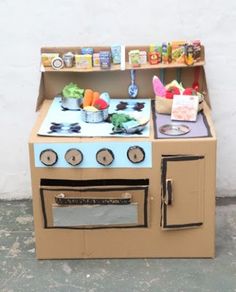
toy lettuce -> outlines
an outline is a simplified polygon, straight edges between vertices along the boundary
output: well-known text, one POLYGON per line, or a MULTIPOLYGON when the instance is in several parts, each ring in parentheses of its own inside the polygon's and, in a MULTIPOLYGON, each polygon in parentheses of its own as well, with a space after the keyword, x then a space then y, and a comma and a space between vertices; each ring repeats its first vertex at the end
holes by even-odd
POLYGON ((129 121, 135 120, 134 118, 129 116, 129 115, 121 113, 120 114, 116 113, 112 115, 111 121, 114 126, 115 130, 122 129, 123 127, 123 123, 125 123, 129 121))
POLYGON ((68 98, 82 98, 84 93, 84 89, 79 88, 78 85, 75 84, 71 82, 72 83, 70 83, 64 87, 62 91, 63 97, 68 98))

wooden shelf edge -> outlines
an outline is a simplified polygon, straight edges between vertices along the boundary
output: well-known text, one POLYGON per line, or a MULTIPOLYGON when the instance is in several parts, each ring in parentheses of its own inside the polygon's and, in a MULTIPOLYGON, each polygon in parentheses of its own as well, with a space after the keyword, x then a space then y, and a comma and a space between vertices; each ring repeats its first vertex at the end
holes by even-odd
MULTIPOLYGON (((206 62, 202 61, 200 61, 190 66, 180 63, 176 63, 164 64, 160 63, 155 65, 145 64, 144 64, 139 67, 133 67, 128 63, 126 63, 125 70, 129 70, 133 69, 138 70, 157 69, 162 69, 181 68, 189 68, 199 66, 204 66, 206 62)), ((102 69, 99 67, 94 67, 90 69, 80 69, 75 67, 69 68, 63 68, 59 70, 55 70, 51 67, 45 67, 41 66, 41 72, 79 72, 83 73, 100 72, 118 71, 122 70, 120 65, 112 65, 110 69, 102 69)))

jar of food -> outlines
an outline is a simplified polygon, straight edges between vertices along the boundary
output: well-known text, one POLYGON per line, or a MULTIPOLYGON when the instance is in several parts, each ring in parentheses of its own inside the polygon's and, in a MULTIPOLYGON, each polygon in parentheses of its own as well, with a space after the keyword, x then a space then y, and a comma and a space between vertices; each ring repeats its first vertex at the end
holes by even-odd
POLYGON ((69 53, 65 53, 63 56, 63 59, 65 67, 69 68, 73 67, 74 63, 74 54, 71 52, 67 52, 69 53))

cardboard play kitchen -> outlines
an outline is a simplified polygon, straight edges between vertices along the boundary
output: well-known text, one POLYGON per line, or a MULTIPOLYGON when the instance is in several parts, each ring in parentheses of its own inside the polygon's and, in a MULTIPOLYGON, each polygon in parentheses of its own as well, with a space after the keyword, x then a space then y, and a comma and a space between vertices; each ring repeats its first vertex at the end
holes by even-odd
POLYGON ((41 49, 41 78, 37 103, 38 117, 31 134, 29 142, 36 244, 36 254, 38 259, 108 258, 209 258, 214 257, 215 231, 215 180, 216 158, 216 137, 211 115, 211 108, 204 68, 204 47, 198 42, 175 42, 159 46, 63 47, 46 47, 41 49))

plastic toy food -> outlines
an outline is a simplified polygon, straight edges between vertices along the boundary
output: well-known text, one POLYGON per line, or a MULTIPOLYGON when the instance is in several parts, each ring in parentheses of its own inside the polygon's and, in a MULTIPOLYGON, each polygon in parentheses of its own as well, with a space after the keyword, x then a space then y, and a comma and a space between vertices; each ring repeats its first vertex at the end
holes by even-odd
POLYGON ((180 91, 178 87, 174 86, 172 87, 170 87, 166 92, 165 98, 166 97, 168 99, 173 99, 173 96, 176 95, 180 95, 180 91))
POLYGON ((192 88, 187 88, 183 91, 183 95, 197 95, 197 91, 192 88))
POLYGON ((104 93, 102 94, 107 100, 100 98, 100 93, 96 91, 92 91, 91 89, 86 89, 84 94, 83 107, 84 110, 88 110, 88 108, 91 112, 91 108, 95 108, 98 110, 103 110, 109 107, 110 100, 109 95, 108 93, 104 93))
POLYGON ((63 97, 68 98, 81 98, 83 97, 84 89, 79 88, 78 85, 71 82, 72 83, 70 83, 64 87, 62 91, 63 97))
POLYGON ((102 93, 101 93, 99 98, 104 100, 105 101, 109 104, 110 104, 110 96, 108 92, 104 92, 102 93))
POLYGON ((91 106, 92 105, 93 97, 93 91, 90 89, 86 89, 84 95, 83 106, 84 108, 88 106, 91 106))
POLYGON ((95 112, 99 110, 95 107, 93 106, 87 106, 83 108, 85 111, 95 112))
POLYGON ((135 119, 134 118, 129 116, 129 115, 121 113, 122 114, 113 114, 111 120, 112 124, 113 124, 115 129, 118 130, 123 128, 123 123, 125 123, 129 121, 135 121, 135 119))
POLYGON ((160 80, 157 76, 154 76, 152 82, 154 92, 156 96, 160 96, 164 97, 166 93, 166 89, 160 80))
POLYGON ((93 92, 92 107, 95 103, 97 99, 98 100, 100 96, 99 92, 95 92, 97 91, 93 92))
POLYGON ((107 108, 109 106, 107 102, 102 99, 100 99, 100 98, 96 100, 93 105, 95 107, 99 110, 103 110, 107 108))

